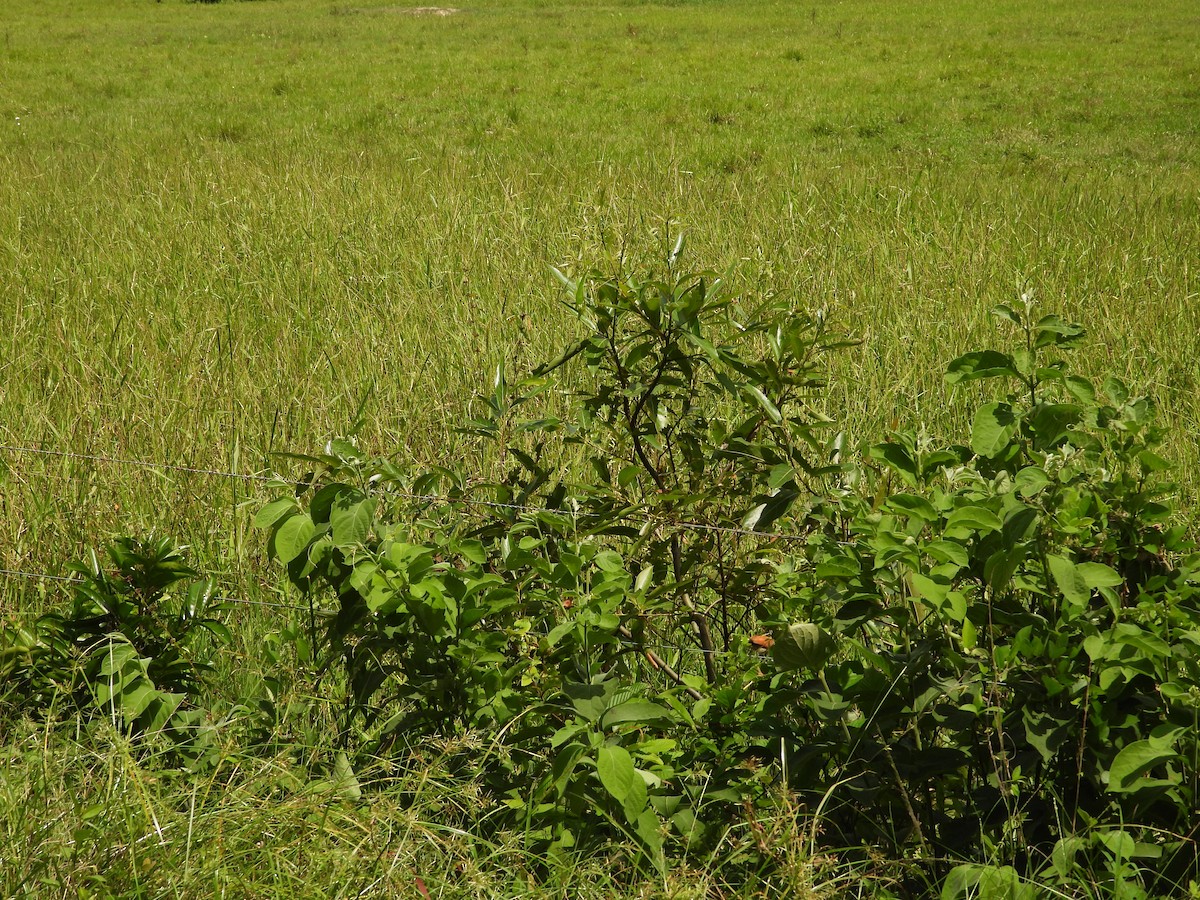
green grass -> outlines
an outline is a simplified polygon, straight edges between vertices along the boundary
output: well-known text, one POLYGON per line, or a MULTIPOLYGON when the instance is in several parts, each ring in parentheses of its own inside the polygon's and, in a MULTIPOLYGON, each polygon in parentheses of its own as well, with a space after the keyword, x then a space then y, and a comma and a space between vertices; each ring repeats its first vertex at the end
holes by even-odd
POLYGON ((166 772, 102 722, 79 741, 27 727, 6 735, 0 758, 0 887, 6 897, 126 898, 220 896, 231 898, 420 898, 422 884, 429 896, 444 898, 606 898, 625 896, 654 900, 702 900, 709 897, 814 897, 862 882, 859 873, 831 857, 811 857, 809 835, 785 809, 732 830, 717 860, 681 859, 665 879, 636 870, 636 855, 617 845, 609 854, 567 857, 551 863, 522 849, 519 834, 463 830, 485 812, 487 800, 460 781, 452 782, 427 758, 422 774, 384 780, 365 803, 353 803, 310 780, 306 762, 289 753, 250 756, 240 749, 227 753, 212 772, 197 778, 166 772), (738 862, 747 845, 767 843, 782 865, 769 877, 747 879, 738 862))
MULTIPOLYGON (((452 459, 471 470, 487 464, 449 432, 500 360, 516 372, 550 354, 572 330, 548 268, 661 260, 676 229, 687 231, 691 262, 734 271, 747 292, 776 292, 830 312, 862 344, 833 358, 826 408, 860 441, 899 421, 957 435, 967 407, 940 380, 944 364, 959 351, 994 340, 986 310, 1026 289, 1091 332, 1080 367, 1092 375, 1114 373, 1154 393, 1175 436, 1166 452, 1180 467, 1184 509, 1196 509, 1200 474, 1200 13, 1190 0, 1169 0, 1146 8, 1105 0, 1086 2, 679 2, 655 4, 484 0, 450 16, 411 15, 394 3, 287 0, 209 5, 141 0, 7 1, 0 30, 0 443, 249 472, 279 465, 272 451, 311 451, 350 427, 362 407, 360 438, 367 448, 425 464, 452 459)), ((272 599, 280 581, 266 569, 245 508, 262 497, 255 483, 0 451, 0 568, 53 572, 111 533, 157 530, 193 544, 200 564, 252 598, 272 599)), ((274 828, 258 801, 233 795, 205 826, 232 829, 242 869, 267 878, 249 830, 274 828)), ((0 609, 38 607, 54 587, 6 578, 0 609)), ((43 791, 47 806, 27 813, 67 828, 70 799, 43 791)), ((357 824, 338 824, 348 835, 322 864, 351 867, 357 824)), ((242 638, 250 658, 267 614, 249 610, 242 638)), ((190 861, 175 843, 156 864, 187 874, 190 861)), ((23 803, 6 780, 5 816, 23 803)))
MULTIPOLYGON (((405 15, 399 6, 273 0, 259 3, 9 3, 0 40, 0 259, 0 435, 4 442, 251 471, 269 465, 270 450, 311 450, 349 427, 366 396, 362 438, 370 449, 439 461, 466 401, 500 359, 516 371, 552 350, 569 328, 548 266, 601 263, 622 251, 639 263, 662 257, 664 222, 687 231, 695 264, 736 270, 747 291, 772 290, 827 309, 864 344, 833 361, 828 408, 859 439, 896 419, 950 430, 961 423, 939 373, 954 351, 993 338, 984 311, 1030 285, 1048 308, 1083 321, 1091 331, 1090 367, 1150 387, 1182 436, 1195 432, 1200 239, 1198 17, 1190 3, 1161 3, 1149 14, 1115 3, 880 3, 481 4, 449 17, 405 15)), ((227 560, 251 554, 237 508, 245 492, 213 479, 154 476, 110 465, 6 456, 0 560, 9 568, 58 563, 99 532, 162 527, 227 560)), ((1197 445, 1181 439, 1169 448, 1195 497, 1197 445)))

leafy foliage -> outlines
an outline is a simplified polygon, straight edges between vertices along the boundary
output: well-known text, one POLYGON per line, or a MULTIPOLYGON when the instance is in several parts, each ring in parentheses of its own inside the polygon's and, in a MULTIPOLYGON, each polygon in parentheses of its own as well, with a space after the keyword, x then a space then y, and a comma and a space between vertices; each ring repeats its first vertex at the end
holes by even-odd
POLYGON ((960 858, 999 858, 1027 875, 1070 883, 1076 854, 1109 846, 1077 836, 1123 834, 1159 861, 1158 890, 1195 871, 1190 811, 1196 802, 1196 703, 1200 658, 1199 557, 1188 554, 1183 529, 1169 524, 1172 486, 1162 481, 1151 403, 1110 378, 1099 392, 1045 352, 1073 348, 1083 331, 1050 315, 1034 321, 1029 304, 1021 311, 999 306, 997 316, 1016 325, 1025 345, 1013 353, 971 352, 948 366, 949 382, 1004 379, 1015 387, 1000 400, 983 404, 974 418, 970 446, 938 447, 905 432, 869 449, 864 490, 833 500, 819 514, 824 527, 810 540, 809 561, 779 581, 781 615, 811 615, 836 638, 841 652, 814 679, 777 682, 770 704, 793 723, 792 784, 818 799, 832 791, 839 802, 826 804, 826 825, 844 838, 960 858))
POLYGON ((130 732, 144 734, 168 733, 197 752, 201 744, 203 714, 193 703, 211 666, 206 660, 214 642, 225 643, 231 635, 219 617, 227 605, 216 598, 212 579, 188 581, 198 574, 187 566, 180 550, 166 540, 143 541, 123 536, 108 547, 109 569, 93 551, 85 564, 76 564, 72 606, 66 614, 51 613, 40 618, 32 627, 6 626, 0 634, 0 668, 6 684, 4 702, 19 711, 37 713, 72 712, 103 715, 130 732))
POLYGON ((1199 560, 1173 523, 1151 403, 1111 378, 1099 389, 1070 371, 1062 355, 1083 340, 1082 328, 1024 306, 995 311, 1020 334, 1017 350, 970 352, 949 364, 949 383, 1009 383, 1009 392, 978 407, 968 445, 942 446, 904 431, 866 450, 862 462, 841 462, 842 441, 805 402, 821 385, 816 358, 831 346, 824 321, 767 299, 746 310, 714 276, 677 273, 676 250, 664 279, 593 275, 564 282, 586 336, 514 386, 500 369, 467 432, 496 444, 509 472, 491 484, 447 468, 414 476, 343 441, 330 442, 310 482, 259 512, 273 555, 314 603, 311 638, 322 672, 344 675, 343 745, 372 753, 434 737, 489 735, 486 751, 459 762, 496 802, 492 822, 507 822, 553 852, 620 834, 642 846, 646 861, 663 870, 672 842, 698 848, 720 841, 744 803, 771 803, 771 782, 782 781, 819 817, 827 840, 921 858, 969 861, 951 871, 946 892, 1011 891, 1033 879, 1060 884, 1099 864, 1138 889, 1182 884, 1195 868, 1188 813, 1195 804, 1199 560), (517 414, 577 359, 592 377, 575 372, 574 417, 521 420, 517 414), (1153 876, 1130 862, 1150 853, 1163 862, 1153 876))
POLYGON ((675 271, 679 244, 663 279, 593 275, 567 283, 570 304, 586 327, 585 337, 515 386, 498 370, 480 415, 464 430, 496 445, 512 469, 501 482, 480 484, 446 468, 412 478, 387 461, 364 459, 349 441, 330 442, 310 489, 275 500, 260 512, 255 523, 270 530, 271 552, 305 593, 327 585, 336 598, 313 642, 323 650, 319 669, 341 668, 347 688, 342 740, 360 742, 373 753, 398 741, 475 732, 498 735, 480 776, 532 838, 565 849, 585 835, 627 834, 662 868, 664 840, 713 841, 736 804, 765 790, 755 758, 773 752, 747 730, 740 689, 758 677, 761 661, 746 638, 773 576, 750 537, 803 508, 801 481, 821 475, 828 449, 817 437, 826 424, 806 408, 805 396, 820 386, 815 357, 827 347, 824 322, 770 299, 744 312, 721 278, 675 271), (576 397, 575 418, 521 420, 515 415, 577 358, 592 376, 576 397), (553 460, 562 445, 579 450, 586 481, 553 460))

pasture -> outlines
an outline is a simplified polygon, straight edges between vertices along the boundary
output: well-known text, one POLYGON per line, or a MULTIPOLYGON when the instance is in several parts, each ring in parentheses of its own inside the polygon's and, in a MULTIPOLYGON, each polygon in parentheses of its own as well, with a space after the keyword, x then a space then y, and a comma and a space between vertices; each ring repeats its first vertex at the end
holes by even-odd
MULTIPOLYGON (((855 344, 822 359, 829 384, 814 401, 856 448, 904 427, 959 441, 982 394, 945 383, 945 365, 964 351, 1003 343, 987 311, 1032 292, 1039 308, 1087 328, 1074 368, 1089 379, 1115 375, 1156 400, 1178 489, 1171 503, 1194 535, 1200 479, 1200 17, 1195 3, 1037 2, 686 0, 659 3, 483 0, 440 15, 381 0, 270 0, 220 3, 7 0, 0 15, 0 570, 0 613, 18 617, 63 604, 55 575, 116 534, 163 534, 189 546, 191 563, 237 597, 263 604, 296 599, 250 520, 273 493, 256 475, 300 476, 306 466, 276 453, 311 453, 352 432, 363 450, 419 468, 447 464, 481 476, 501 469, 488 447, 460 432, 501 363, 514 379, 578 334, 553 271, 659 266, 683 232, 688 265, 728 272, 737 292, 819 311, 855 344)), ((526 856, 518 835, 472 833, 471 805, 430 748, 423 769, 363 806, 330 804, 287 753, 226 753, 216 770, 197 777, 155 771, 115 728, 98 740, 25 723, 1 725, 0 854, 5 895, 105 897, 228 896, 752 896, 754 883, 725 884, 716 856, 679 859, 669 875, 632 874, 617 850, 576 870, 526 856)), ((233 651, 217 662, 217 704, 252 695, 267 668, 259 648, 290 613, 251 604, 232 611, 233 651)), ((806 851, 807 829, 781 814, 766 837, 796 848, 771 874, 773 896, 857 889, 858 870, 806 851)), ((319 744, 320 723, 288 717, 273 746, 319 744)), ((570 401, 553 392, 541 401, 553 413, 570 401)))

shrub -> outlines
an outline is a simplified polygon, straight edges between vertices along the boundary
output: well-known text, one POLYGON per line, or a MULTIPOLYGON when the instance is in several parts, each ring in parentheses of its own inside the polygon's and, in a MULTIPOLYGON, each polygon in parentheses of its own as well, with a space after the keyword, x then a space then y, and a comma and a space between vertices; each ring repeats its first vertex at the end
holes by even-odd
POLYGON ((122 536, 108 547, 109 570, 94 551, 87 562, 72 567, 77 574, 70 611, 42 616, 32 627, 6 626, 0 633, 0 669, 6 684, 4 702, 12 711, 37 714, 101 714, 135 734, 167 733, 181 744, 199 750, 203 716, 194 704, 210 666, 207 660, 212 641, 225 642, 231 635, 217 616, 228 607, 216 597, 212 579, 188 581, 197 574, 185 564, 181 551, 166 540, 146 541, 122 536))
POLYGON ((949 365, 950 383, 992 380, 1012 384, 1011 392, 978 408, 968 446, 941 447, 905 432, 869 449, 859 492, 833 499, 815 516, 821 523, 803 562, 778 580, 778 615, 809 618, 835 639, 838 651, 830 662, 772 684, 769 708, 790 725, 790 783, 823 806, 826 831, 840 840, 951 858, 1003 861, 1025 876, 1065 884, 1078 879, 1074 858, 1090 853, 1094 869, 1117 843, 1129 842, 1124 861, 1154 858, 1154 889, 1176 891, 1185 874, 1195 875, 1192 811, 1196 804, 1198 676, 1200 672, 1200 561, 1171 520, 1173 487, 1163 480, 1151 402, 1110 378, 1099 391, 1047 352, 1071 350, 1083 339, 1082 329, 1049 315, 1034 321, 1029 307, 997 307, 996 317, 1015 325, 1022 339, 1014 352, 968 352, 949 365))
POLYGON ((564 282, 585 336, 514 386, 500 369, 464 431, 495 444, 507 474, 491 484, 446 467, 414 476, 341 440, 330 442, 310 483, 262 508, 256 520, 293 583, 310 597, 321 671, 345 675, 341 742, 370 754, 435 737, 462 741, 458 771, 494 800, 484 815, 553 850, 626 834, 661 868, 670 842, 711 848, 744 809, 773 802, 772 784, 785 784, 819 821, 827 841, 925 861, 951 894, 1036 879, 1068 885, 1082 866, 1136 884, 1140 857, 1160 859, 1155 886, 1177 884, 1196 867, 1188 814, 1195 804, 1199 561, 1174 523, 1151 403, 1110 378, 1099 391, 1061 358, 1084 338, 1079 326, 1002 305, 995 312, 1021 336, 1013 352, 972 351, 949 365, 950 383, 1007 382, 1012 390, 978 409, 968 445, 941 446, 905 431, 867 449, 861 461, 841 461, 842 440, 806 401, 820 387, 819 354, 838 346, 823 321, 771 298, 737 303, 723 279, 677 271, 678 245, 663 278, 592 275, 564 282), (521 420, 519 415, 576 360, 570 416, 521 420))
POLYGON ((446 468, 412 478, 386 460, 365 459, 348 441, 331 441, 310 490, 273 501, 258 514, 257 525, 270 529, 271 552, 305 593, 327 587, 336 599, 315 642, 324 649, 323 668, 338 664, 347 683, 343 736, 375 752, 394 742, 475 732, 496 736, 491 752, 471 766, 533 837, 566 848, 585 832, 634 834, 661 866, 664 825, 680 840, 701 841, 745 798, 760 795, 765 782, 752 760, 775 752, 744 731, 741 689, 755 679, 761 663, 746 639, 773 575, 746 536, 784 521, 804 495, 803 480, 819 476, 827 449, 817 435, 827 424, 807 410, 805 395, 820 388, 815 359, 830 346, 823 321, 769 298, 747 311, 712 273, 690 274, 677 271, 675 254, 662 278, 592 275, 565 284, 586 336, 515 386, 498 370, 481 415, 463 429, 494 444, 511 470, 497 483, 479 483, 446 468), (575 359, 587 364, 570 419, 520 420, 517 415, 575 359), (569 466, 556 461, 563 445, 578 452, 569 466))

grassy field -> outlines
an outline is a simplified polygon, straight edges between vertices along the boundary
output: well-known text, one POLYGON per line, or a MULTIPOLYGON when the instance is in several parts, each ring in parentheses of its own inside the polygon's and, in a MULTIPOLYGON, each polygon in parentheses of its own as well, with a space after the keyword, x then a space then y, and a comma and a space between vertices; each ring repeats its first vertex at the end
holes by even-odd
MULTIPOLYGON (((255 482, 11 450, 33 448, 251 474, 283 466, 273 451, 310 452, 355 427, 365 448, 425 464, 456 460, 469 471, 487 465, 452 429, 501 360, 515 373, 543 359, 573 331, 550 269, 660 261, 681 229, 696 267, 732 268, 747 294, 776 293, 824 310, 861 344, 832 357, 825 410, 861 441, 899 422, 959 436, 968 406, 941 380, 945 363, 962 350, 998 341, 986 310, 1032 289, 1044 308, 1085 324, 1090 335, 1079 365, 1087 375, 1116 374, 1154 394, 1173 435, 1165 453, 1179 466, 1183 509, 1195 510, 1200 483, 1200 10, 1190 0, 1170 0, 1145 8, 1112 0, 957 2, 695 0, 663 3, 484 0, 443 16, 372 0, 273 0, 203 4, 138 0, 7 0, 0 18, 0 448, 0 569, 53 573, 114 533, 159 532, 193 545, 197 563, 249 597, 273 599, 281 588, 248 521, 263 493, 255 482)), ((169 817, 173 829, 209 828, 208 856, 159 840, 140 897, 214 893, 231 858, 263 878, 222 896, 292 892, 299 874, 256 866, 261 848, 248 838, 277 826, 231 824, 259 800, 238 796, 201 824, 156 807, 168 797, 80 751, 73 763, 47 758, 37 807, 3 774, 0 852, 13 853, 44 826, 61 842, 45 894, 88 887, 66 876, 86 840, 61 829, 83 813, 50 786, 53 765, 71 765, 98 798, 119 790, 129 848, 169 817), (148 874, 157 866, 185 873, 177 888, 148 874)), ((423 849, 408 835, 370 872, 403 871, 401 881, 339 881, 337 866, 360 866, 363 820, 321 823, 330 889, 304 896, 417 895, 410 878, 421 852, 436 853, 446 897, 489 893, 496 883, 471 881, 444 835, 423 849)), ((0 610, 41 608, 54 585, 5 576, 0 610)), ((36 734, 7 748, 6 772, 32 771, 36 734)), ((285 847, 302 845, 305 825, 319 803, 293 817, 285 847)), ((265 620, 250 611, 241 639, 251 649, 265 620)))

